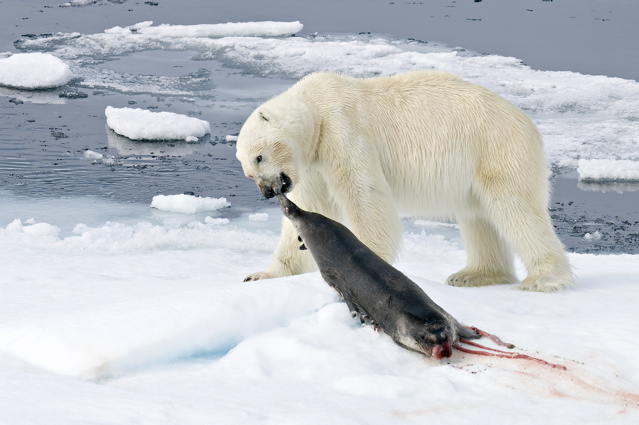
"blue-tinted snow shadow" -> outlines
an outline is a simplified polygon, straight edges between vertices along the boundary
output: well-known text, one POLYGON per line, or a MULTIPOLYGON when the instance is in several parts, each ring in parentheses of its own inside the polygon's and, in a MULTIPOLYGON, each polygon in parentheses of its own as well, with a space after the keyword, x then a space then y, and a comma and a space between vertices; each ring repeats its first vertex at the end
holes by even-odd
POLYGON ((264 333, 290 325, 293 321, 318 311, 324 306, 337 300, 337 294, 316 276, 301 276, 273 279, 257 283, 250 282, 239 285, 230 285, 187 296, 183 299, 162 300, 162 304, 147 310, 147 314, 139 317, 139 322, 113 332, 125 333, 114 349, 106 348, 105 353, 110 359, 90 370, 88 378, 99 381, 135 374, 151 368, 161 368, 198 362, 214 362, 222 358, 243 341, 264 333))

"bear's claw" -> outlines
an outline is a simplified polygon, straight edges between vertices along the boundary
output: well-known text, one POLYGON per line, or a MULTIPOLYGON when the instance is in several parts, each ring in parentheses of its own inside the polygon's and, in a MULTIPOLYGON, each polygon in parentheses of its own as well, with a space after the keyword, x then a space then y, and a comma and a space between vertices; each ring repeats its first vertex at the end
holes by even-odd
POLYGON ((447 278, 446 282, 448 285, 460 287, 476 287, 503 284, 508 284, 517 282, 517 278, 515 276, 508 274, 501 274, 495 273, 485 274, 463 270, 453 274, 447 278))
POLYGON ((265 272, 257 272, 247 276, 243 281, 243 282, 247 282, 259 280, 274 278, 271 275, 265 272))

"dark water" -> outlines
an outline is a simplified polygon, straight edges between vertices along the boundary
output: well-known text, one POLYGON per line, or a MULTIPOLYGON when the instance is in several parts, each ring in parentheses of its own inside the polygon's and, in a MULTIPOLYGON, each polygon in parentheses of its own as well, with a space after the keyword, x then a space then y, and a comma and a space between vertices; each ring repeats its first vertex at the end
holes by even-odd
MULTIPOLYGON (((121 201, 149 203, 153 195, 190 192, 205 196, 246 196, 247 183, 234 157, 235 147, 225 142, 226 134, 236 134, 248 111, 234 111, 212 123, 212 135, 197 143, 139 143, 117 136, 105 127, 104 109, 108 102, 103 93, 89 93, 86 99, 71 100, 62 105, 14 104, 6 101, 0 104, 0 130, 2 134, 0 176, 2 185, 25 196, 76 196, 93 195, 121 201), (96 163, 83 157, 87 149, 114 158, 115 163, 96 163)), ((145 107, 161 103, 156 99, 142 100, 145 96, 130 96, 135 99, 135 106, 145 107)), ((113 96, 108 96, 108 101, 113 102, 113 96)), ((199 116, 197 110, 192 114, 199 116)))
MULTIPOLYGON (((189 52, 152 51, 108 59, 108 68, 140 76, 140 86, 163 83, 159 76, 175 77, 167 83, 166 92, 185 90, 197 95, 162 95, 97 87, 90 90, 73 82, 59 89, 41 92, 29 92, 0 88, 0 186, 16 195, 33 198, 57 198, 87 196, 148 205, 154 195, 183 193, 226 198, 236 207, 254 210, 275 203, 262 199, 253 182, 244 177, 232 143, 226 141, 226 135, 236 135, 245 119, 258 104, 294 83, 293 79, 252 76, 213 61, 192 61, 189 52), (140 143, 116 135, 105 127, 104 110, 108 104, 179 112, 211 122, 212 134, 197 143, 174 142, 140 143), (105 155, 103 162, 95 162, 84 157, 87 149, 105 155)), ((103 0, 87 7, 61 8, 58 1, 29 2, 0 0, 0 14, 5 25, 0 28, 0 51, 16 52, 13 42, 27 34, 66 32, 96 33, 116 25, 127 25, 146 20, 176 24, 190 24, 261 20, 301 20, 305 25, 303 35, 315 32, 371 32, 399 37, 441 41, 482 52, 514 55, 539 69, 563 69, 637 79, 639 70, 636 16, 624 11, 639 9, 634 2, 618 1, 550 2, 527 0, 521 2, 483 1, 384 2, 380 1, 295 1, 291 0, 218 2, 201 0, 145 2, 103 0)), ((637 253, 639 244, 639 191, 627 186, 622 195, 605 186, 578 187, 577 179, 570 175, 555 176, 551 213, 558 233, 569 251, 579 252, 637 253), (587 240, 583 236, 597 232, 599 236, 587 240)))
POLYGON ((143 93, 120 93, 116 90, 86 89, 73 83, 55 90, 29 92, 0 88, 0 182, 4 188, 29 197, 98 196, 122 202, 136 202, 149 204, 153 196, 160 194, 193 193, 200 196, 226 197, 236 206, 255 208, 264 203, 253 183, 245 177, 235 156, 235 145, 225 139, 227 135, 237 135, 244 120, 258 104, 291 85, 292 80, 246 76, 238 77, 238 83, 228 82, 235 70, 220 70, 221 66, 212 61, 194 63, 184 57, 177 69, 171 65, 177 57, 185 56, 184 52, 137 52, 109 62, 111 68, 122 68, 144 75, 144 84, 149 84, 150 72, 160 75, 190 76, 199 71, 188 67, 206 67, 206 85, 224 77, 226 85, 209 96, 200 94, 194 100, 187 96, 160 96, 143 93), (211 134, 196 143, 174 142, 138 142, 119 136, 106 127, 104 110, 109 104, 156 110, 167 110, 207 120, 211 125, 211 134), (104 155, 107 160, 97 162, 84 158, 87 150, 104 155), (82 94, 80 98, 68 98, 70 93, 82 94), (58 104, 35 103, 52 100, 58 104))
POLYGON ((557 232, 569 252, 596 253, 600 252, 615 253, 628 253, 635 254, 639 253, 639 184, 616 185, 612 184, 589 184, 577 183, 577 177, 570 174, 556 177, 553 182, 554 190, 550 212, 557 232), (594 235, 594 238, 583 237, 587 234, 594 235))

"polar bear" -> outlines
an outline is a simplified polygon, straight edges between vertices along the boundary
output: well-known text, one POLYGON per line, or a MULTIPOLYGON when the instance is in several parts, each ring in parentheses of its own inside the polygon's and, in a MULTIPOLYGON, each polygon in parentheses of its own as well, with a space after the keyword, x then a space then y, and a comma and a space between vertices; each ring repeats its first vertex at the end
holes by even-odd
MULTIPOLYGON (((236 154, 246 176, 253 179, 265 197, 272 197, 278 189, 288 193, 291 200, 305 209, 317 212, 348 225, 360 240, 391 264, 395 260, 401 241, 400 213, 418 217, 457 219, 467 256, 466 266, 446 279, 452 286, 481 286, 516 282, 512 251, 519 255, 527 269, 527 278, 517 287, 524 290, 551 292, 573 283, 572 273, 562 245, 554 232, 548 212, 549 182, 541 134, 527 115, 499 95, 449 73, 434 71, 415 71, 387 77, 357 78, 326 72, 310 74, 279 95, 259 106, 249 117, 239 133, 236 154)), ((298 274, 317 269, 309 252, 300 250, 296 232, 289 220, 284 219, 280 241, 267 270, 249 275, 246 281, 298 274)))

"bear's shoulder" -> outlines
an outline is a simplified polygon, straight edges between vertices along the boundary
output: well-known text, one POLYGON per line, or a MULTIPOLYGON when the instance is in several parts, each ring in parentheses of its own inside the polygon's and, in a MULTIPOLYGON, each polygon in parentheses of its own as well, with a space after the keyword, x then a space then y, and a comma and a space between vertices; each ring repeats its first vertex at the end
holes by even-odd
POLYGON ((417 70, 415 71, 410 71, 390 76, 389 78, 400 80, 414 81, 417 80, 424 80, 436 82, 455 81, 463 81, 461 77, 455 74, 449 72, 437 70, 417 70))
POLYGON ((372 82, 388 80, 397 80, 414 81, 418 80, 441 81, 463 81, 461 77, 455 74, 449 72, 437 70, 415 70, 386 76, 363 78, 357 78, 339 73, 322 71, 311 73, 302 78, 298 83, 306 84, 341 83, 348 84, 352 84, 356 82, 372 82))
POLYGON ((333 72, 319 71, 307 75, 300 80, 295 86, 318 86, 337 85, 352 84, 360 79, 348 76, 349 75, 333 72))

